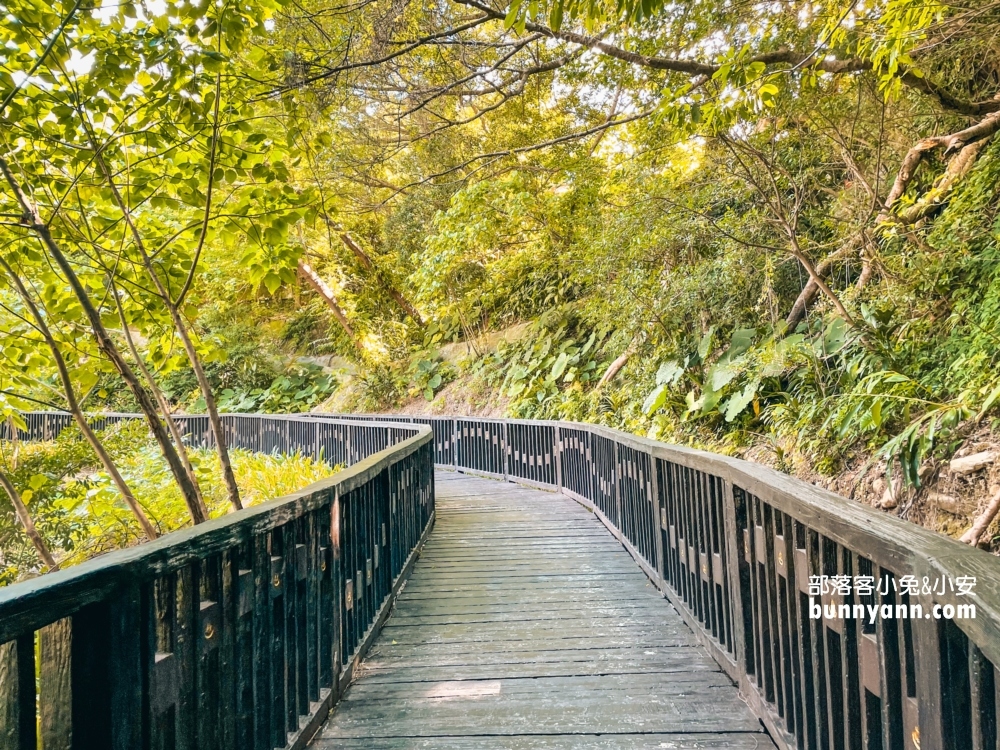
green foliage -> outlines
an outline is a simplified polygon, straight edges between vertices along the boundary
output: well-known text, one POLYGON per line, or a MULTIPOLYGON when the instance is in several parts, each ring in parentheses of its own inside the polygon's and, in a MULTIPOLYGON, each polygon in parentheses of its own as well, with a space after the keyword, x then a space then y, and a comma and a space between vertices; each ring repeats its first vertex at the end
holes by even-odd
POLYGON ((358 397, 354 407, 361 412, 377 412, 390 409, 399 403, 402 393, 402 388, 393 368, 386 364, 376 364, 365 369, 357 378, 358 388, 358 397))
POLYGON ((411 358, 411 363, 407 371, 411 393, 419 393, 427 401, 432 401, 437 390, 454 377, 454 369, 430 352, 428 356, 422 356, 425 352, 419 352, 411 358))
POLYGON ((589 186, 562 191, 560 186, 519 172, 491 180, 483 180, 453 194, 448 209, 437 213, 418 266, 410 280, 418 290, 418 299, 447 327, 469 335, 480 322, 497 326, 530 317, 575 299, 581 293, 581 285, 563 266, 559 258, 567 232, 575 231, 567 220, 590 206, 589 186))
POLYGON ((291 367, 287 372, 277 376, 266 388, 255 388, 248 390, 223 389, 219 394, 218 403, 220 410, 224 412, 261 413, 293 413, 306 411, 315 406, 329 396, 335 388, 337 382, 332 375, 325 373, 316 365, 306 363, 291 367))
MULTIPOLYGON (((4 441, 0 448, 8 474, 19 489, 41 534, 63 566, 75 564, 105 552, 141 543, 145 536, 76 427, 68 427, 56 441, 15 445, 4 441)), ((99 435, 152 522, 162 534, 189 525, 190 520, 183 498, 145 425, 132 423, 103 430, 99 435)), ((245 506, 277 498, 326 477, 336 470, 324 463, 300 455, 258 454, 234 449, 231 456, 245 506)), ((13 516, 13 511, 5 494, 0 499, 0 585, 6 585, 37 570, 37 557, 13 516)), ((228 498, 221 480, 217 454, 211 450, 192 450, 190 455, 212 517, 229 512, 228 498)))
MULTIPOLYGON (((441 388, 460 377, 491 405, 514 416, 589 419, 675 441, 736 453, 762 447, 782 469, 832 474, 851 464, 883 460, 909 482, 990 417, 1000 393, 999 144, 991 143, 954 185, 940 178, 953 151, 929 150, 896 206, 914 206, 932 190, 944 203, 914 225, 893 224, 882 210, 895 171, 912 145, 968 126, 996 95, 997 8, 985 1, 959 7, 894 0, 872 4, 670 5, 654 0, 514 0, 500 17, 470 23, 463 3, 365 4, 338 10, 274 0, 213 4, 127 2, 97 9, 12 0, 0 36, 0 158, 10 167, 0 189, 0 417, 17 420, 17 410, 66 404, 64 376, 85 407, 136 408, 84 310, 90 303, 127 359, 141 359, 175 408, 198 411, 205 405, 177 330, 187 328, 223 411, 298 411, 316 407, 342 384, 303 355, 333 355, 329 366, 356 372, 346 406, 367 412, 395 408, 409 398, 441 406, 441 388), (811 266, 824 274, 826 288, 790 319, 811 266), (36 209, 72 274, 23 217, 36 209), (617 377, 597 385, 618 356, 628 361, 617 377), (441 353, 454 342, 467 346, 466 360, 441 353)), ((61 459, 23 445, 14 471, 44 532, 66 555, 135 543, 136 531, 85 450, 67 434, 61 459)), ((156 488, 149 514, 167 529, 183 522, 183 508, 152 448, 133 449, 109 432, 114 454, 136 486, 156 488)), ((206 486, 215 482, 204 455, 197 460, 206 486)))
POLYGON ((501 396, 509 400, 508 411, 519 416, 549 416, 558 412, 564 403, 599 379, 603 362, 597 353, 605 336, 595 331, 586 336, 580 335, 580 320, 572 311, 562 308, 539 319, 531 331, 514 343, 500 345, 497 350, 476 363, 475 367, 489 386, 496 388, 501 396))

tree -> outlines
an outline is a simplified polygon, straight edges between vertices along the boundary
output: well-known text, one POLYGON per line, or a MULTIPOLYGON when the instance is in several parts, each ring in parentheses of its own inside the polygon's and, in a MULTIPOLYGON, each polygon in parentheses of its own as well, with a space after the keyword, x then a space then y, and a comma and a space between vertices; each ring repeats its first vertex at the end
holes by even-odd
MULTIPOLYGON (((226 438, 190 323, 190 298, 206 243, 224 243, 243 256, 249 277, 271 290, 293 278, 298 249, 286 240, 288 226, 299 220, 307 199, 288 184, 287 151, 275 143, 268 127, 269 104, 256 110, 253 102, 258 93, 239 73, 249 42, 277 6, 263 2, 206 7, 172 2, 161 12, 139 3, 124 3, 112 14, 78 13, 78 6, 53 9, 62 16, 32 14, 27 7, 8 9, 25 22, 10 31, 10 38, 34 52, 7 63, 20 79, 5 97, 7 132, 0 156, 8 214, 21 217, 6 229, 15 236, 33 233, 80 303, 101 351, 123 378, 149 423, 197 521, 206 517, 197 486, 156 411, 162 408, 122 354, 103 320, 109 285, 125 294, 143 297, 143 323, 161 329, 165 320, 181 343, 195 373, 212 425, 229 495, 235 509, 241 505, 226 446, 226 438)), ((260 47, 250 50, 253 66, 270 64, 260 47)))
MULTIPOLYGON (((0 255, 0 269, 4 272, 5 278, 16 290, 24 306, 28 310, 33 327, 42 338, 49 350, 53 364, 58 374, 67 406, 83 435, 92 448, 150 541, 156 539, 158 534, 116 466, 110 455, 92 429, 77 397, 75 387, 62 351, 62 346, 56 338, 18 271, 10 263, 7 259, 0 255)), ((13 502, 15 496, 8 491, 13 502)))
MULTIPOLYGON (((279 88, 308 88, 327 101, 352 88, 365 103, 340 124, 343 177, 374 211, 386 201, 424 187, 485 178, 540 150, 560 148, 641 122, 667 140, 752 132, 756 123, 794 111, 801 117, 802 102, 853 96, 871 86, 892 107, 916 119, 910 134, 925 132, 915 145, 893 154, 896 143, 879 145, 874 172, 891 165, 895 177, 865 175, 875 209, 846 245, 808 263, 807 281, 786 317, 792 330, 806 309, 824 287, 826 274, 847 256, 859 257, 865 268, 857 283, 864 287, 879 266, 878 256, 897 232, 937 209, 971 168, 985 141, 1000 129, 1000 94, 985 58, 998 23, 989 2, 952 9, 897 0, 863 9, 844 4, 747 8, 712 4, 672 6, 659 2, 582 2, 566 0, 500 6, 480 0, 456 0, 450 5, 428 8, 405 4, 385 11, 361 10, 321 21, 291 14, 285 25, 296 63, 279 88), (560 86, 560 111, 572 113, 559 128, 524 127, 525 101, 551 102, 554 83, 560 86), (941 155, 946 164, 936 185, 914 189, 918 166, 941 155), (609 107, 582 106, 579 95, 609 107)), ((787 231, 783 245, 794 258, 806 258, 787 231)), ((842 149, 845 169, 852 170, 851 149, 842 149)))
MULTIPOLYGON (((7 494, 13 506, 18 520, 43 564, 51 571, 58 569, 58 564, 35 525, 30 513, 24 500, 4 469, 0 467, 0 484, 7 494)), ((8 409, 6 402, 2 410, 8 412, 6 416, 6 427, 11 436, 15 438, 20 417, 8 409)), ((16 453, 13 461, 16 466, 16 453)))

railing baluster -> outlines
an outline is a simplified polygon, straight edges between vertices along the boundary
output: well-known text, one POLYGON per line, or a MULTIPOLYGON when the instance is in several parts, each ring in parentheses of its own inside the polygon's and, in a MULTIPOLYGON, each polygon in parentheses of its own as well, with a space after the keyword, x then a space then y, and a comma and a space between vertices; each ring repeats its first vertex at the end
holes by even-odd
POLYGON ((70 619, 64 618, 38 630, 38 650, 40 657, 39 680, 39 700, 40 720, 39 725, 42 747, 46 750, 70 750, 72 746, 72 686, 70 681, 72 632, 70 619))

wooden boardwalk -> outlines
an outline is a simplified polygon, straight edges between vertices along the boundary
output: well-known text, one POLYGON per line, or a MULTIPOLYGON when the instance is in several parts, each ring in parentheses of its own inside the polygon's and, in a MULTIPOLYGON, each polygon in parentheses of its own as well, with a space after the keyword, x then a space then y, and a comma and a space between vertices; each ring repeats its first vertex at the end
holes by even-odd
POLYGON ((437 473, 437 524, 390 618, 351 686, 313 746, 321 750, 384 750, 400 748, 455 750, 624 750, 716 748, 775 748, 731 681, 697 643, 691 631, 599 521, 577 503, 561 495, 449 472, 437 473))

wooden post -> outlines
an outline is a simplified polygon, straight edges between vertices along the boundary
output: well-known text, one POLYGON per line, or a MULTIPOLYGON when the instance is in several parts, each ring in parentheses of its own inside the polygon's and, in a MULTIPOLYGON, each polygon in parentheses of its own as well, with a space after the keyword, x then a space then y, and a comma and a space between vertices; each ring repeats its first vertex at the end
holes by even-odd
POLYGON ((72 730, 74 750, 81 750, 85 748, 112 747, 111 684, 109 677, 110 663, 113 657, 110 646, 110 608, 106 602, 86 606, 72 617, 72 642, 71 681, 74 686, 87 686, 83 689, 72 690, 72 730))
POLYGON ((509 454, 510 450, 509 433, 509 426, 505 419, 501 424, 500 437, 501 435, 501 461, 503 477, 505 481, 509 481, 509 454))
POLYGON ((339 489, 334 491, 334 497, 331 507, 330 529, 331 547, 331 563, 332 617, 331 630, 332 634, 333 678, 332 690, 336 699, 339 695, 339 682, 343 665, 341 661, 342 646, 344 637, 342 617, 342 603, 344 595, 344 582, 342 572, 342 548, 340 520, 341 516, 340 493, 339 489))
POLYGON ((613 500, 616 515, 615 524, 620 533, 622 530, 623 519, 622 516, 622 506, 620 482, 621 472, 619 454, 619 444, 615 441, 609 439, 608 443, 610 447, 612 455, 612 476, 613 500))
POLYGON ((563 489, 562 445, 561 428, 557 426, 554 429, 554 438, 553 459, 555 462, 556 480, 556 484, 560 491, 563 489))
POLYGON ((36 735, 34 647, 34 633, 30 633, 6 644, 0 644, 0 750, 35 750, 37 743, 36 735))
POLYGON ((131 750, 142 746, 143 688, 141 607, 141 593, 138 584, 130 584, 120 595, 110 602, 108 609, 109 628, 107 634, 111 656, 108 672, 109 705, 111 724, 111 750, 131 750))
POLYGON ((647 490, 650 508, 656 559, 656 569, 658 577, 657 585, 662 589, 666 587, 663 541, 663 531, 661 527, 661 511, 662 505, 659 484, 657 458, 651 450, 647 455, 649 456, 649 480, 647 484, 647 490))
POLYGON ((71 619, 65 618, 39 630, 40 674, 39 692, 41 697, 40 702, 42 747, 46 750, 71 750, 72 746, 71 638, 71 619))
POLYGON ((19 712, 17 669, 17 653, 16 642, 0 643, 0 750, 20 750, 19 733, 19 712))
MULTIPOLYGON (((915 746, 922 748, 945 748, 942 717, 941 680, 941 663, 940 640, 938 632, 939 622, 933 619, 913 619, 912 623, 916 657, 915 664, 917 696, 919 715, 919 727, 904 727, 904 734, 909 735, 915 746)), ((933 604, 931 597, 920 597, 920 603, 926 613, 933 604)))

